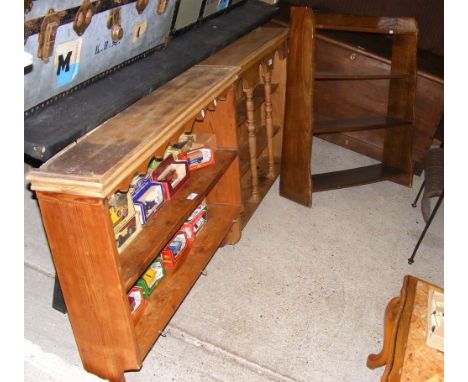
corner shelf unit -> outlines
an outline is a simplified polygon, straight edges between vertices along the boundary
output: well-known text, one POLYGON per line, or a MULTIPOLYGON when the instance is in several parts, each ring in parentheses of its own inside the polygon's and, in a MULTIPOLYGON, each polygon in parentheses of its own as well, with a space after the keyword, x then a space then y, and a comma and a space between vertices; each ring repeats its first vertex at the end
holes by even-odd
POLYGON ((73 331, 83 364, 86 370, 112 382, 125 380, 124 371, 140 369, 147 354, 218 248, 225 244, 235 244, 240 238, 241 195, 235 99, 235 87, 239 69, 230 67, 193 67, 109 120, 73 145, 69 146, 27 177, 36 192, 55 267, 59 278, 73 331), (189 181, 151 217, 134 239, 122 252, 118 252, 109 211, 108 197, 117 191, 127 191, 134 174, 145 173, 152 157, 161 156, 167 146, 192 127, 196 134, 210 132, 216 136, 215 164, 192 172, 189 181), (139 316, 132 316, 126 294, 196 207, 205 197, 208 205, 208 221, 192 245, 189 252, 174 269, 167 269, 166 276, 146 301, 146 306, 139 316))
POLYGON ((290 7, 290 22, 287 93, 280 182, 280 195, 307 206, 312 206, 312 192, 322 191, 359 185, 388 180, 404 185, 412 186, 412 143, 417 70, 416 65, 417 41, 417 25, 413 18, 367 17, 315 12, 307 7, 290 7), (389 35, 393 40, 391 66, 389 71, 348 73, 330 70, 317 70, 315 63, 316 30, 335 30, 389 35), (345 133, 377 129, 385 131, 384 145, 380 164, 322 174, 311 175, 312 162, 310 157, 314 135, 345 133), (330 81, 348 81, 351 87, 354 81, 389 81, 388 103, 386 115, 371 115, 367 117, 344 119, 316 120, 314 116, 314 97, 320 97, 320 93, 315 91, 315 81, 322 82, 324 87, 330 81))

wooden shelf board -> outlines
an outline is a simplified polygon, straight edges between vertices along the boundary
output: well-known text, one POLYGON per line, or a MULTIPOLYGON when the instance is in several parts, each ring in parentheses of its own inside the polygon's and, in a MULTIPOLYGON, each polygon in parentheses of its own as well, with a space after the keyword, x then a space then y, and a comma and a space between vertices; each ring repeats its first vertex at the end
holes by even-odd
POLYGON ((239 214, 241 208, 236 206, 212 204, 208 206, 208 222, 195 241, 190 251, 175 270, 168 269, 166 276, 147 301, 145 309, 135 325, 136 341, 139 346, 141 356, 144 357, 152 347, 154 343, 201 274, 221 243, 239 214))
POLYGON ((315 79, 318 80, 334 80, 332 81, 339 80, 378 80, 397 79, 408 78, 408 74, 404 73, 384 73, 362 74, 344 73, 324 71, 320 71, 315 73, 315 79))
POLYGON ((386 167, 382 164, 376 164, 352 169, 312 175, 313 188, 313 192, 317 192, 368 184, 391 179, 403 174, 403 172, 386 167))
POLYGON ((128 245, 120 255, 121 272, 123 283, 127 291, 131 288, 140 276, 147 268, 151 262, 169 241, 190 214, 198 205, 221 177, 237 156, 237 152, 233 151, 217 150, 215 154, 216 164, 193 172, 189 181, 183 188, 178 191, 170 201, 167 201, 143 227, 136 238, 128 245), (187 196, 192 193, 196 193, 197 197, 192 200, 187 199, 187 196))
POLYGON ((320 134, 339 133, 356 131, 369 130, 394 127, 406 125, 411 125, 411 121, 392 117, 387 117, 383 116, 381 117, 360 118, 340 120, 333 120, 315 121, 313 130, 314 134, 320 134))
MULTIPOLYGON (((241 176, 245 174, 250 168, 250 157, 248 139, 248 132, 246 135, 238 134, 239 140, 239 144, 240 172, 241 176)), ((266 126, 262 125, 257 127, 257 131, 256 136, 257 146, 256 150, 257 154, 257 158, 259 158, 267 147, 267 141, 266 126)), ((277 134, 280 129, 280 126, 274 124, 273 129, 273 138, 277 134)))

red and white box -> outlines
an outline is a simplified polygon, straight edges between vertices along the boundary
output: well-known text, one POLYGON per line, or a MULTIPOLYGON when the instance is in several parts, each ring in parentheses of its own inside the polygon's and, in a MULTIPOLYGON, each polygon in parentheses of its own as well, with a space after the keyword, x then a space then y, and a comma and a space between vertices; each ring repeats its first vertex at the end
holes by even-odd
POLYGON ((162 161, 159 165, 151 174, 152 181, 162 185, 165 200, 170 200, 173 195, 182 187, 186 184, 189 179, 189 172, 188 163, 185 161, 176 161, 171 154, 162 161))
POLYGON ((187 161, 189 170, 192 171, 211 165, 215 163, 215 156, 213 148, 203 147, 199 148, 183 153, 179 154, 178 158, 187 161))
POLYGON ((190 243, 185 232, 181 230, 179 230, 168 245, 161 251, 161 255, 163 263, 165 268, 172 268, 176 266, 187 254, 190 250, 190 243))
POLYGON ((185 232, 189 241, 192 242, 194 241, 197 235, 207 222, 208 216, 208 209, 205 199, 192 213, 186 220, 181 229, 181 230, 185 232))

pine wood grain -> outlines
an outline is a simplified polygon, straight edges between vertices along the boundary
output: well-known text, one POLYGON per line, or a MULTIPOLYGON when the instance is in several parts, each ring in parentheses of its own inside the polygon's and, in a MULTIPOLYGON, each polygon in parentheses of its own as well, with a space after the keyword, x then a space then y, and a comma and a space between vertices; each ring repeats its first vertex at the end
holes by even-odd
POLYGON ((38 169, 30 173, 27 178, 31 183, 34 190, 69 192, 81 195, 104 197, 125 178, 132 175, 137 167, 146 157, 148 161, 160 142, 168 139, 186 122, 209 104, 235 80, 239 69, 233 67, 229 68, 199 66, 192 68, 109 120, 76 143, 65 149, 38 169))
POLYGON ((252 67, 261 58, 270 52, 273 51, 283 44, 288 34, 288 28, 272 28, 264 27, 257 29, 236 41, 228 46, 200 63, 199 65, 218 66, 234 66, 239 68, 243 71, 252 67))
POLYGON ((141 367, 139 352, 135 338, 126 294, 120 278, 117 252, 107 205, 103 200, 85 197, 64 196, 59 194, 38 192, 37 196, 54 263, 61 285, 66 304, 71 325, 84 367, 89 371, 104 378, 121 376, 124 370, 137 369, 141 367))

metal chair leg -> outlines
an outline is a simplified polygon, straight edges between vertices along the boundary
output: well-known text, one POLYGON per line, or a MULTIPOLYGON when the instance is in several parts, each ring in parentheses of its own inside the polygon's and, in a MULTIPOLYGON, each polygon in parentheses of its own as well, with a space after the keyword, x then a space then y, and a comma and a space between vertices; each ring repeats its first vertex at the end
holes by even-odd
POLYGON ((438 209, 439 208, 444 196, 443 190, 437 202, 423 231, 419 239, 411 256, 408 260, 408 264, 410 264, 410 265, 414 263, 414 258, 419 247, 431 223, 438 209))
POLYGON ((415 200, 414 201, 411 205, 414 209, 415 208, 417 207, 417 202, 419 199, 420 195, 421 195, 425 185, 425 181, 424 180, 419 190, 415 200))
POLYGON ((53 296, 52 307, 56 310, 60 312, 65 314, 67 313, 67 309, 64 300, 60 284, 57 275, 55 275, 55 278, 53 296))

